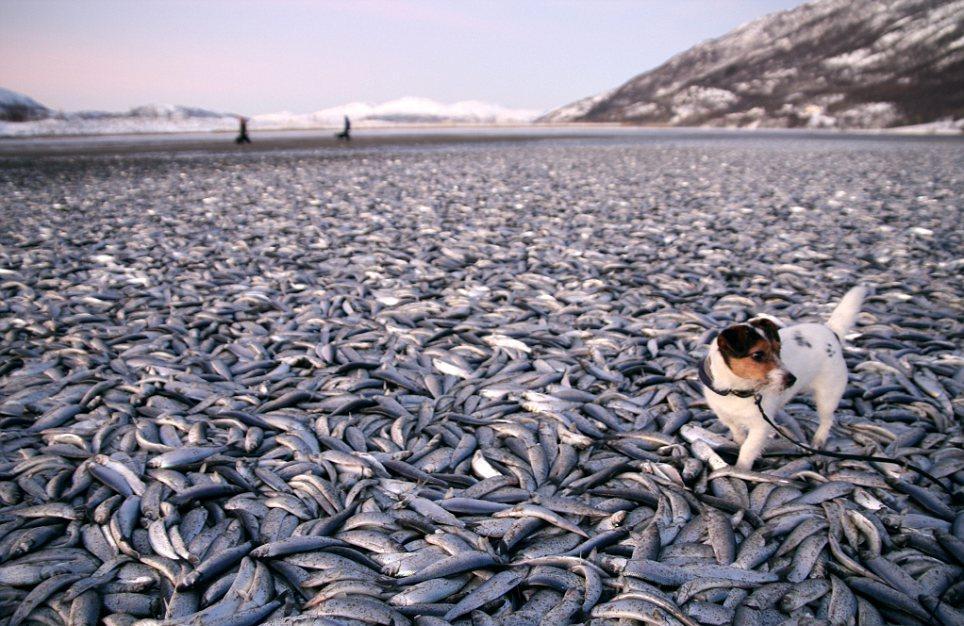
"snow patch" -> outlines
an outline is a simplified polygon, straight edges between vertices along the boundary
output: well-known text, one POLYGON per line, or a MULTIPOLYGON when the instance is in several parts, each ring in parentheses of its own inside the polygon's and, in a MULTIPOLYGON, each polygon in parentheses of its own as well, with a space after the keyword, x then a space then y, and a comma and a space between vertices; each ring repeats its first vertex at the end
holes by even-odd
POLYGON ((872 65, 867 59, 878 60, 879 55, 875 55, 869 48, 859 48, 848 52, 825 59, 822 64, 829 69, 835 70, 840 69, 850 69, 866 67, 872 65))
POLYGON ((836 126, 836 118, 826 114, 824 108, 817 104, 808 104, 803 109, 803 115, 807 118, 806 126, 809 128, 832 128, 836 126))
POLYGON ((629 106, 622 110, 625 117, 630 119, 644 117, 653 115, 659 112, 660 107, 656 103, 648 102, 642 102, 629 106))
POLYGON ((670 122, 675 123, 701 116, 722 111, 730 107, 738 101, 739 97, 732 92, 727 90, 713 87, 692 86, 674 95, 671 101, 674 108, 674 115, 670 122))
POLYGON ((886 102, 871 102, 857 105, 837 113, 837 120, 850 128, 885 128, 894 124, 898 119, 898 112, 892 103, 886 102))

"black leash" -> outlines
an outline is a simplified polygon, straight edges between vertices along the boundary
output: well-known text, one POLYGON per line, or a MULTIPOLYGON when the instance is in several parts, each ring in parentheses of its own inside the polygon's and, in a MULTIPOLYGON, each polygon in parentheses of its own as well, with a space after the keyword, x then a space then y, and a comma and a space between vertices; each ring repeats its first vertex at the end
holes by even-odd
POLYGON ((935 477, 924 470, 906 461, 885 457, 838 452, 826 450, 819 450, 797 441, 786 433, 782 427, 776 425, 766 413, 762 406, 762 396, 758 393, 753 396, 757 408, 764 421, 786 440, 814 455, 819 455, 848 460, 856 460, 874 463, 885 463, 894 464, 915 472, 937 485, 947 493, 951 493, 950 489, 945 486, 935 477))

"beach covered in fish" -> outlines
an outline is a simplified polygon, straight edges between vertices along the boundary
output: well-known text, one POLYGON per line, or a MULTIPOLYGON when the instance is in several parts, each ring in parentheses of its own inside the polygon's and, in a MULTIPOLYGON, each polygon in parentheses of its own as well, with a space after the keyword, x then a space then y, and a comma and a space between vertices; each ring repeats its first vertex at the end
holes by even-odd
MULTIPOLYGON (((706 139, 586 138, 300 152, 39 158, 0 165, 0 624, 215 625, 654 623, 659 626, 818 624, 961 624, 964 584, 961 224, 964 142, 950 141, 736 136, 706 139), (696 370, 715 332, 763 311, 786 321, 824 321, 845 291, 861 282, 871 290, 844 349, 851 376, 827 447, 910 461, 937 482, 897 465, 810 455, 776 437, 751 472, 732 468, 738 448, 704 402, 696 370)), ((808 398, 790 402, 778 420, 800 441, 808 441, 818 419, 808 398)))

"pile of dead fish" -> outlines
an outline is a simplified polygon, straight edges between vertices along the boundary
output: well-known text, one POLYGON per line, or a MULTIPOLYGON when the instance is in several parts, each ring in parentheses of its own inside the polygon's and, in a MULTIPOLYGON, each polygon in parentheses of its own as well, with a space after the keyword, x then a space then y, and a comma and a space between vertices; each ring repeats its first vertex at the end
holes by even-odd
MULTIPOLYGON (((643 622, 668 626, 704 624, 961 624, 964 581, 961 312, 959 201, 964 191, 960 143, 866 141, 861 144, 789 140, 595 144, 588 142, 360 153, 348 158, 282 155, 247 158, 55 160, 0 167, 0 572, 0 624, 214 625, 283 624, 539 624, 643 622), (786 319, 823 320, 839 296, 858 280, 874 286, 846 352, 852 375, 829 446, 841 451, 901 458, 925 469, 937 483, 895 465, 803 456, 793 445, 775 439, 752 473, 731 469, 736 448, 703 403, 694 370, 713 331, 762 310, 786 319)), ((800 439, 812 433, 816 415, 807 399, 797 399, 781 418, 800 439)))

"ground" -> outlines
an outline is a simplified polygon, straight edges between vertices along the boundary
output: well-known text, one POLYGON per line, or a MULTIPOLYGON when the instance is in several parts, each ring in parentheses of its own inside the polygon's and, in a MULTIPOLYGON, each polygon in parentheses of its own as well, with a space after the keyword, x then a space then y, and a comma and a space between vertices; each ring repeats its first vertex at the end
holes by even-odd
MULTIPOLYGON (((676 565, 730 564, 704 514, 705 533, 691 524, 705 507, 723 511, 739 545, 758 523, 778 526, 777 542, 796 526, 765 504, 766 481, 713 475, 718 460, 693 441, 706 440, 731 462, 734 450, 701 399, 694 369, 713 331, 760 311, 794 320, 823 321, 843 292, 859 281, 873 289, 845 354, 853 374, 830 444, 846 449, 906 455, 960 490, 961 340, 961 207, 964 142, 946 139, 725 135, 703 138, 669 134, 657 137, 592 137, 310 150, 8 159, 0 162, 0 442, 4 520, 22 505, 52 501, 82 507, 74 516, 39 515, 60 530, 87 528, 101 497, 121 493, 112 506, 146 488, 138 521, 123 537, 142 553, 168 552, 147 530, 158 517, 180 528, 189 511, 224 507, 230 528, 218 549, 282 540, 358 503, 359 511, 417 515, 425 522, 384 522, 374 537, 328 528, 351 547, 341 554, 398 578, 423 569, 395 557, 406 550, 431 563, 447 554, 419 539, 436 530, 499 559, 522 577, 498 579, 511 602, 484 602, 484 610, 501 616, 566 609, 558 586, 518 559, 567 552, 582 541, 565 520, 594 537, 613 528, 634 529, 591 557, 611 580, 594 610, 600 620, 639 608, 615 593, 633 588, 618 576, 650 521, 659 526, 659 560, 676 565), (174 461, 169 475, 154 457, 182 446, 219 447, 210 458, 174 461), (475 510, 485 501, 544 506, 567 519, 549 521, 526 510, 475 510), (506 480, 465 505, 445 504, 471 485, 492 475, 506 480), (519 543, 505 540, 516 519, 534 521, 519 543), (56 459, 38 469, 22 461, 43 454, 56 459), (333 492, 326 497, 303 476, 314 474, 333 492), (76 483, 91 464, 99 467, 90 486, 76 483), (224 491, 206 495, 184 490, 222 485, 224 491), (590 504, 607 518, 569 507, 590 504)), ((944 508, 938 513, 885 483, 867 464, 800 459, 777 441, 757 468, 791 480, 780 497, 811 492, 828 478, 850 484, 831 501, 870 516, 922 512, 949 530, 942 491, 908 472, 901 479, 927 487, 944 508)), ((743 605, 764 615, 827 615, 830 585, 808 603, 758 607, 735 584, 722 598, 712 590, 674 596, 684 612, 705 623, 726 621, 743 605)), ((846 577, 863 603, 875 593, 821 544, 808 567, 804 545, 752 569, 780 579, 846 577)), ((285 577, 258 567, 241 608, 282 614, 303 611, 296 593, 269 604, 275 590, 257 576, 285 577)), ((27 553, 72 545, 75 570, 90 572, 103 561, 88 541, 47 538, 27 553)), ((788 406, 788 423, 801 436, 813 430, 814 412, 803 399, 788 406)), ((286 559, 303 572, 329 572, 317 549, 286 559)), ((213 553, 203 544, 169 556, 190 570, 213 553)), ((357 607, 317 599, 319 615, 357 617, 357 607)), ((0 612, 12 612, 30 585, 13 583, 0 612)), ((836 531, 852 558, 868 547, 860 536, 836 531)), ((444 616, 473 586, 436 599, 450 606, 423 611, 444 616)), ((158 582, 136 592, 146 598, 167 598, 171 588, 158 582)), ((242 549, 226 570, 262 563, 242 549)), ((148 602, 130 613, 162 617, 163 607, 148 602)), ((166 575, 154 561, 138 567, 159 581, 166 575)), ((365 611, 391 611, 363 593, 365 611)), ((831 516, 831 508, 810 501, 812 516, 831 516)), ((574 576, 560 560, 543 566, 574 576)), ((102 614, 119 611, 114 600, 103 600, 102 614)), ((372 591, 386 601, 403 588, 372 591)), ((893 537, 918 530, 888 525, 893 537)), ((680 585, 648 577, 666 590, 680 585)), ((207 589, 208 579, 181 583, 207 589)))

